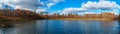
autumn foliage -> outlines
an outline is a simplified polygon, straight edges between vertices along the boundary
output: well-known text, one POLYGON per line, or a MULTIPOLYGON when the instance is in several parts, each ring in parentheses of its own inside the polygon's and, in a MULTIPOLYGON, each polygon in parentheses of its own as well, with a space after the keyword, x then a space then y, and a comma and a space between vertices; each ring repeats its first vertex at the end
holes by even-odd
POLYGON ((31 20, 44 19, 41 15, 31 11, 27 10, 22 10, 18 9, 14 10, 2 9, 0 9, 0 20, 31 20))

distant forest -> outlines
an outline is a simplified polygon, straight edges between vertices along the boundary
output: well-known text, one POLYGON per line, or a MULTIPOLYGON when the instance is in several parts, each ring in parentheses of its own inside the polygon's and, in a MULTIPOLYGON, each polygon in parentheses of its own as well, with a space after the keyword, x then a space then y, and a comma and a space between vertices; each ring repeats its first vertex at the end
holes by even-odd
POLYGON ((0 9, 0 20, 32 20, 45 19, 43 17, 35 12, 34 12, 27 10, 22 10, 18 9, 14 10, 4 9, 0 9))

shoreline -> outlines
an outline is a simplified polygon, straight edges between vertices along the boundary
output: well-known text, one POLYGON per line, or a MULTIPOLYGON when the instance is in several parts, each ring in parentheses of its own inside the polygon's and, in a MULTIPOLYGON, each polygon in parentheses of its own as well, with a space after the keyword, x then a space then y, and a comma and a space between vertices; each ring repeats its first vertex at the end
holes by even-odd
MULTIPOLYGON (((99 18, 87 18, 89 19, 83 18, 49 18, 46 20, 107 20, 112 21, 114 19, 105 19, 101 18, 103 19, 99 18)), ((9 27, 14 27, 14 26, 10 24, 11 25, 1 24, 0 23, 0 28, 9 27)), ((22 20, 23 21, 30 20, 28 19, 15 19, 11 20, 4 20, 7 21, 21 21, 22 20)))
POLYGON ((47 20, 115 20, 113 19, 96 19, 98 18, 92 19, 93 18, 89 19, 85 19, 75 18, 51 18, 47 20))

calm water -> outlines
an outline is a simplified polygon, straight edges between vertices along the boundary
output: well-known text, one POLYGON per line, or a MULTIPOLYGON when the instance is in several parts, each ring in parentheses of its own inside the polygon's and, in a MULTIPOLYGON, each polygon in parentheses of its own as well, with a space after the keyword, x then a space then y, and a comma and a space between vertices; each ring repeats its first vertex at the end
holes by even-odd
POLYGON ((3 23, 8 23, 13 25, 16 27, 2 28, 0 30, 0 34, 120 34, 120 26, 119 28, 120 24, 120 21, 105 21, 91 20, 38 20, 36 21, 16 21, 2 22, 3 23))

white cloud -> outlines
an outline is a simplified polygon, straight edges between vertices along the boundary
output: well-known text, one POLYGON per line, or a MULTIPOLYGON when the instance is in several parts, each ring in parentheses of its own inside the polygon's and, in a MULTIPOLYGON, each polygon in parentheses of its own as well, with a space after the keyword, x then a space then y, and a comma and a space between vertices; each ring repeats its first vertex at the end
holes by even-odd
POLYGON ((84 12, 84 14, 97 14, 94 12, 84 12))
POLYGON ((42 12, 45 12, 47 10, 45 9, 38 9, 37 8, 36 13, 42 12))
POLYGON ((49 8, 55 5, 60 2, 63 2, 65 0, 49 0, 47 4, 48 9, 49 8))
POLYGON ((84 2, 81 7, 82 8, 90 10, 93 9, 93 10, 96 9, 108 10, 117 9, 120 7, 120 5, 119 5, 115 2, 105 1, 93 2, 89 1, 85 4, 84 2))
POLYGON ((66 8, 62 11, 69 12, 80 11, 85 11, 87 9, 77 8, 66 8))
POLYGON ((84 12, 88 10, 81 8, 67 8, 63 9, 63 10, 61 14, 65 14, 77 12, 84 12))
MULTIPOLYGON (((119 5, 115 2, 113 2, 101 0, 102 1, 97 2, 93 2, 89 1, 86 3, 82 3, 81 8, 67 8, 63 9, 63 12, 61 13, 70 13, 77 12, 80 11, 78 12, 84 11, 95 10, 99 10, 97 9, 102 10, 115 10, 113 11, 120 9, 120 5, 119 5)), ((87 13, 92 13, 93 15, 93 12, 84 12, 87 13)))
POLYGON ((40 2, 40 5, 43 6, 44 4, 44 2, 40 2))
POLYGON ((0 9, 4 8, 2 6, 2 5, 4 1, 2 0, 0 0, 0 9))
POLYGON ((24 9, 31 10, 35 9, 44 4, 41 2, 38 1, 40 0, 2 0, 0 0, 5 2, 3 3, 9 4, 7 5, 14 6, 16 8, 24 9))
POLYGON ((55 5, 57 3, 48 3, 47 6, 49 8, 55 5))
POLYGON ((0 2, 0 10, 2 8, 2 4, 0 2))

